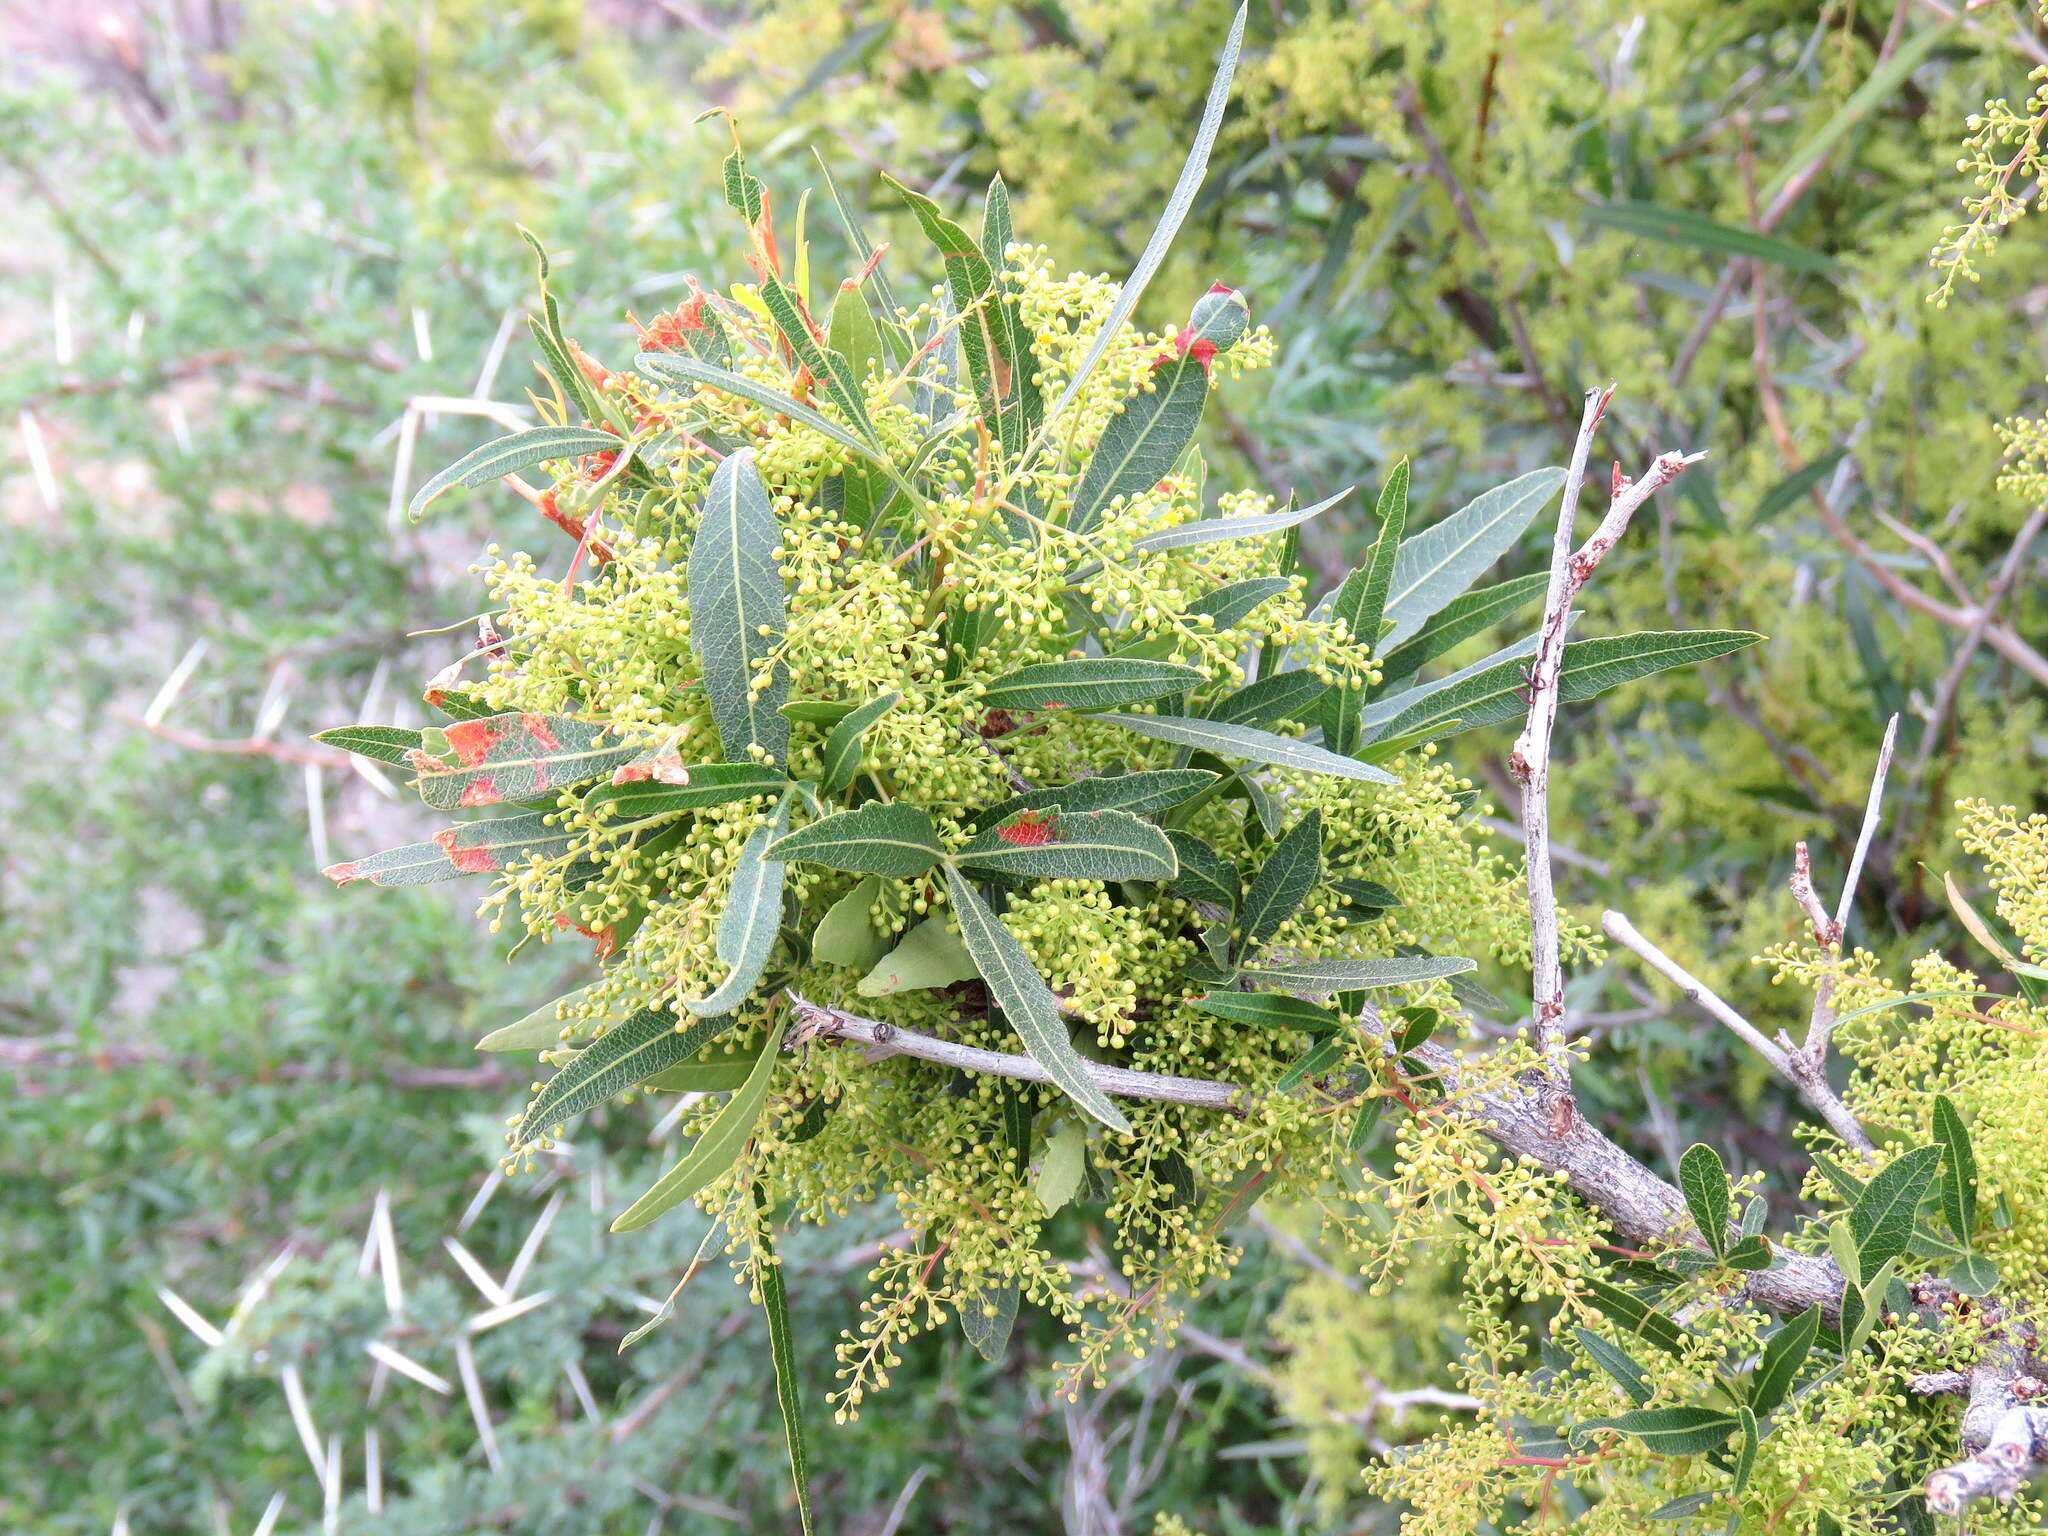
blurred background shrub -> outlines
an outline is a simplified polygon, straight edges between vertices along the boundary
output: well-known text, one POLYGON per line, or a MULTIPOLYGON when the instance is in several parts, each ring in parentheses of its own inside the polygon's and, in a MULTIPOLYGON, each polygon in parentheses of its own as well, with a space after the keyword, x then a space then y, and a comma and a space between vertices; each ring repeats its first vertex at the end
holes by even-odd
MULTIPOLYGON (((305 737, 398 698, 466 648, 476 591, 445 577, 487 538, 548 535, 523 503, 481 491, 416 530, 393 512, 413 483, 497 429, 459 401, 522 402, 533 265, 516 224, 547 240, 574 331, 627 346, 626 308, 655 313, 734 254, 705 107, 735 110, 786 219, 824 161, 879 239, 901 232, 875 168, 954 202, 1002 172, 1024 237, 1074 266, 1126 271, 1177 169, 1226 13, 1154 0, 919 6, 888 0, 157 4, 17 13, 0 104, 0 179, 9 189, 0 399, 11 433, 0 491, 0 714, 7 726, 0 1059, 15 1089, 0 1148, 0 1524, 30 1530, 225 1530, 320 1525, 331 1436, 349 1531, 770 1529, 784 1517, 757 1318, 715 1273, 685 1293, 682 1325, 616 1352, 685 1269, 697 1232, 609 1240, 592 1213, 649 1159, 659 1108, 613 1111, 537 1187, 487 1182, 500 1116, 524 1095, 468 1051, 478 1034, 576 982, 566 959, 502 949, 435 891, 355 903, 315 878, 329 858, 417 835, 409 814, 305 737), (471 1334, 513 1266, 534 1310, 471 1334), (368 1342, 425 1365, 427 1385, 364 1352, 368 1342), (385 1464, 381 1513, 368 1499, 370 1446, 385 1464)), ((1307 501, 1413 455, 1418 518, 1566 451, 1580 387, 1620 379, 1620 442, 1713 450, 1598 586, 1599 626, 1729 625, 1773 636, 1738 662, 1628 690, 1567 732, 1559 792, 1580 902, 1612 900, 1759 1022, 1779 1017, 1748 956, 1793 932, 1781 882, 1795 837, 1840 872, 1887 717, 1902 715, 1894 800, 1854 937, 1890 954, 1944 942, 1955 797, 2042 807, 2040 491, 2001 488, 2000 419, 2039 412, 2044 359, 2036 220, 1941 309, 1926 256, 1957 218, 1962 121, 2048 54, 2039 17, 2015 5, 1730 3, 1261 5, 1207 190, 1153 299, 1164 319, 1214 277, 1242 286, 1283 343, 1278 385, 1242 414, 1214 411, 1212 454, 1307 501)), ((1425 1429, 1444 1405, 1400 1396, 1457 1351, 1424 1301, 1360 1297, 1310 1231, 1279 1227, 1166 1356, 1079 1408, 1046 1398, 1050 1332, 988 1367, 958 1340, 926 1347, 878 1412, 818 1438, 820 1498, 855 1530, 1137 1530, 1171 1510, 1214 1532, 1392 1528, 1353 1491, 1360 1457, 1425 1429)), ((1602 1039, 1586 1085, 1721 1081, 1638 1133, 1650 1154, 1792 1116, 1759 1071, 1619 965, 1579 982, 1572 998, 1602 1039)), ((791 1253, 800 1323, 822 1341, 848 1317, 888 1217, 876 1212, 791 1253)), ((1357 527, 1330 517, 1309 554, 1338 575, 1357 527)), ((1460 757, 1510 807, 1493 732, 1460 757)))

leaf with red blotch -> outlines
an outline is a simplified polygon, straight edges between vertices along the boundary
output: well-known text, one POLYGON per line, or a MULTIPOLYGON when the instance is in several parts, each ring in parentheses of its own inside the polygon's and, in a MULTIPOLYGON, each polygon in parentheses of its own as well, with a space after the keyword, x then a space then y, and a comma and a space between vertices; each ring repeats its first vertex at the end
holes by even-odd
POLYGON ((1025 810, 982 832, 955 856, 962 868, 1032 878, 1059 878, 1105 880, 1171 880, 1179 871, 1173 843, 1156 827, 1122 811, 1057 813, 1025 810))
POLYGON ((442 809, 524 801, 603 777, 641 757, 643 748, 608 738, 603 726, 565 716, 536 713, 511 713, 452 723, 443 729, 455 762, 420 754, 408 759, 419 775, 416 785, 427 804, 442 809))
POLYGON ((551 822, 547 813, 533 813, 470 823, 446 829, 427 842, 406 845, 361 859, 332 865, 322 872, 341 886, 363 879, 380 886, 403 886, 430 883, 472 873, 496 872, 513 862, 557 856, 567 850, 572 836, 551 822))

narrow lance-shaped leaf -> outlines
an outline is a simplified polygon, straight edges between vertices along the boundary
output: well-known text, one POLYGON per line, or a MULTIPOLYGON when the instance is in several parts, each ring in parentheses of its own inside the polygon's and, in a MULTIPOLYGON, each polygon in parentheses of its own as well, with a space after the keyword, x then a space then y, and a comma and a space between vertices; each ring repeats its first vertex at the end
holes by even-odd
POLYGON ((358 860, 329 866, 322 872, 341 886, 361 879, 385 887, 425 884, 469 874, 497 872, 518 861, 558 857, 567 851, 574 834, 551 822, 548 814, 536 812, 463 824, 437 833, 430 841, 401 847, 358 860))
POLYGON ((1128 1135, 1132 1127, 1088 1072, 1086 1062, 1074 1048, 1053 995, 1020 944, 985 903, 964 874, 949 864, 945 869, 949 892, 965 945, 999 1006, 1034 1060, 1045 1069, 1052 1082, 1092 1116, 1114 1130, 1128 1135))
POLYGON ((329 746, 380 762, 396 766, 409 766, 414 753, 422 748, 422 734, 419 730, 377 725, 350 725, 331 729, 316 734, 313 739, 329 746))
POLYGON ((813 324, 796 292, 772 273, 761 281, 760 296, 796 362, 822 384, 828 398, 839 408, 860 435, 874 442, 875 434, 867 412, 858 377, 848 360, 827 349, 813 332, 813 324))
POLYGON ((417 787, 426 803, 441 810, 529 800, 612 773, 640 756, 640 748, 609 737, 604 726, 566 716, 527 712, 504 714, 452 722, 442 731, 454 763, 422 753, 411 760, 418 773, 417 787))
POLYGON ((1147 737, 1223 756, 1335 777, 1388 784, 1399 782, 1384 769, 1334 754, 1318 746, 1245 726, 1193 718, 1116 714, 1095 717, 1147 737))
POLYGON ((1695 1455, 1720 1448, 1740 1425, 1736 1415, 1698 1406, 1677 1406, 1665 1408, 1639 1409, 1614 1417, 1587 1421, 1573 1428, 1570 1436, 1575 1444, 1585 1435, 1596 1430, 1614 1430, 1634 1436, 1652 1453, 1665 1456, 1695 1455))
POLYGON ((416 521, 433 501, 452 487, 475 488, 546 461, 570 459, 586 454, 619 450, 627 445, 613 433, 578 427, 549 427, 523 430, 482 445, 429 479, 414 493, 408 513, 416 521))
POLYGON ((677 1016, 667 1008, 642 1008, 591 1041, 547 1083, 526 1110, 518 1130, 523 1143, 549 1135, 553 1127, 568 1118, 611 1099, 651 1077, 697 1054, 703 1047, 734 1024, 731 1014, 700 1019, 679 1030, 677 1016))
POLYGON ((843 426, 779 390, 752 377, 687 356, 669 352, 641 352, 635 359, 635 368, 657 381, 673 386, 703 386, 747 400, 782 415, 823 435, 885 471, 894 469, 883 453, 843 426))
MULTIPOLYGON (((1757 643, 1764 636, 1746 631, 1702 630, 1679 632, 1647 632, 1570 642, 1565 647, 1557 697, 1564 702, 1583 701, 1621 684, 1676 667, 1711 660, 1757 643)), ((1397 714, 1380 728, 1379 735, 1387 738, 1423 734, 1441 737, 1521 718, 1527 713, 1527 682, 1521 661, 1506 661, 1464 679, 1457 687, 1433 692, 1397 714)))
POLYGON ((546 1003, 519 1019, 486 1034, 474 1048, 487 1053, 550 1049, 560 1043, 562 1030, 561 1013, 564 1005, 574 1005, 599 984, 593 983, 546 1003))
POLYGON ((1022 877, 1100 880, 1172 880, 1179 870, 1172 844, 1161 830, 1123 811, 1061 812, 1022 811, 979 834, 955 856, 961 867, 1022 877))
POLYGON ((1954 1237, 1966 1245, 1970 1242, 1976 1223, 1978 1170, 1970 1136, 1952 1100, 1945 1094, 1935 1094, 1933 1106, 1933 1133, 1943 1153, 1941 1194, 1944 1213, 1954 1237))
POLYGON ((1156 359, 1146 387, 1133 393, 1105 425, 1074 495, 1067 525, 1077 536, 1092 532, 1114 500, 1147 491, 1172 472, 1195 437, 1209 388, 1209 366, 1214 356, 1234 344, 1245 328, 1244 300, 1233 290, 1221 289, 1228 302, 1217 304, 1219 293, 1212 289, 1208 311, 1201 304, 1180 334, 1173 352, 1156 359))
POLYGON ((1199 670, 1171 662, 1110 658, 1081 658, 1028 665, 998 677, 985 686, 983 706, 1017 712, 1051 709, 1087 710, 1149 700, 1187 691, 1205 680, 1199 670))
POLYGON ((1252 578, 1225 585, 1188 604, 1185 613, 1187 618, 1208 617, 1216 630, 1226 630, 1238 625, 1265 600, 1291 590, 1292 580, 1276 576, 1252 578))
POLYGON ((1406 540, 1399 550, 1383 616, 1394 623, 1382 641, 1391 650, 1418 631, 1426 620, 1462 593, 1517 542, 1528 525, 1564 482, 1564 470, 1557 468, 1537 470, 1483 493, 1466 507, 1406 540))
MULTIPOLYGON (((1410 471, 1406 458, 1396 464, 1382 489, 1376 508, 1378 531, 1366 561, 1346 577, 1332 597, 1330 618, 1343 621, 1352 640, 1379 652, 1379 632, 1406 523, 1410 471)), ((1358 745, 1360 688, 1336 686, 1323 698, 1324 743, 1339 754, 1351 755, 1358 745)))
POLYGON ((1424 665, 1467 640, 1496 626, 1543 592, 1548 579, 1546 572, 1536 572, 1459 596, 1438 613, 1410 640, 1388 651, 1379 663, 1382 690, 1413 675, 1424 665))
POLYGON ((1592 1360, 1621 1387, 1633 1403, 1640 1406, 1647 1402, 1651 1394, 1651 1389, 1641 1366, 1620 1347, 1583 1327, 1573 1329, 1574 1337, 1592 1360))
POLYGON ((775 660, 764 686, 756 687, 757 674, 781 641, 786 619, 786 593, 776 559, 782 533, 750 448, 729 455, 717 468, 706 491, 688 562, 691 638, 726 758, 740 763, 749 760, 749 745, 758 746, 770 761, 781 762, 788 752, 788 722, 778 711, 787 696, 787 667, 775 660))
MULTIPOLYGON (((1153 553, 1214 543, 1264 537, 1294 528, 1319 515, 1350 495, 1352 488, 1348 488, 1306 507, 1290 507, 1280 512, 1200 520, 1180 524, 1140 538, 1133 547, 1135 553, 1153 553)), ((1085 568, 1075 573, 1075 580, 1093 571, 1085 568)))
POLYGON ((1475 962, 1465 957, 1401 956, 1372 960, 1336 959, 1270 963, 1243 971, 1246 980, 1284 988, 1318 992, 1382 988, 1420 983, 1464 973, 1475 968, 1475 962))
POLYGON ((783 1028, 779 1022, 772 1030, 747 1079, 693 1145, 689 1153, 612 1223, 612 1232, 635 1231, 690 1198, 734 1165, 759 1120, 777 1059, 783 1028))
POLYGON ((777 1404, 784 1429, 786 1450, 798 1506, 799 1524, 803 1536, 810 1536, 814 1528, 808 1473, 808 1455, 800 1386, 796 1369, 796 1350, 784 1269, 773 1248, 765 1193, 758 1184, 751 1193, 756 1207, 755 1230, 760 1259, 760 1288, 769 1331, 771 1363, 775 1380, 777 1404))
POLYGON ((1679 1167, 1681 1189, 1697 1230, 1717 1259, 1726 1255, 1728 1248, 1727 1231, 1731 1209, 1731 1195, 1725 1167, 1717 1152, 1703 1143, 1693 1143, 1680 1158, 1679 1167))
POLYGON ((1306 670, 1291 670, 1271 674, 1215 701, 1204 713, 1204 717, 1225 724, 1238 724, 1259 728, 1286 720, 1303 718, 1330 691, 1328 685, 1306 670))
POLYGON ((728 968, 725 980, 709 995, 700 999, 685 999, 685 1005, 694 1015, 707 1016, 729 1011, 753 992, 777 943, 787 864, 768 856, 768 848, 787 831, 791 804, 787 797, 778 806, 770 823, 753 831, 736 862, 715 936, 716 957, 728 968))
POLYGON ((1192 900, 1210 902, 1234 912, 1241 898, 1241 883, 1237 868, 1203 840, 1181 830, 1169 829, 1167 836, 1175 851, 1180 870, 1173 882, 1173 890, 1192 900))
POLYGON ((1239 917, 1246 946, 1263 945, 1295 913, 1322 876, 1322 819, 1320 810, 1310 810, 1271 848, 1246 894, 1239 917))
POLYGON ((1749 1378, 1749 1406, 1759 1419, 1766 1418, 1788 1398, 1799 1370, 1805 1361, 1818 1334, 1820 1319, 1817 1306, 1810 1308, 1788 1320, 1765 1345, 1756 1368, 1749 1378))
POLYGON ((1863 1276, 1870 1276, 1886 1262, 1904 1253, 1910 1245, 1916 1209, 1933 1178, 1943 1155, 1939 1146, 1922 1146, 1903 1153, 1870 1179, 1849 1214, 1849 1226, 1856 1243, 1859 1269, 1863 1276))
POLYGON ((1176 769, 1135 772, 1078 779, 1071 783, 1030 791, 973 815, 977 825, 986 825, 1028 810, 1074 812, 1117 810, 1140 816, 1154 814, 1184 802, 1217 782, 1217 774, 1202 769, 1176 769))
POLYGON ((589 792, 584 803, 589 807, 609 806, 615 824, 781 794, 789 788, 790 780, 780 769, 753 763, 718 763, 685 767, 686 782, 676 783, 651 778, 599 786, 589 792))
POLYGON ((891 692, 858 707, 836 724, 829 735, 822 754, 820 793, 828 799, 836 797, 851 786, 860 769, 862 738, 867 728, 889 711, 901 699, 899 694, 891 692))
POLYGON ((922 810, 905 802, 876 802, 826 817, 778 839, 768 851, 774 860, 800 860, 850 872, 907 878, 924 874, 945 854, 929 815, 922 810))
POLYGON ((1313 1034, 1333 1033, 1342 1026, 1342 1018, 1337 1013, 1291 994, 1226 991, 1217 991, 1194 1000, 1192 1006, 1201 1012, 1262 1028, 1290 1028, 1313 1034))

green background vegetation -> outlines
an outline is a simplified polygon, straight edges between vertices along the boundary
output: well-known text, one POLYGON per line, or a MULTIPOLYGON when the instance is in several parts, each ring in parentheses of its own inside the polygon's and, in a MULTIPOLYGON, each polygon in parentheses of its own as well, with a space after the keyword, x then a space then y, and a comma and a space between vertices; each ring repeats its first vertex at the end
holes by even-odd
MULTIPOLYGON (((758 1317, 716 1272, 686 1292, 682 1319, 621 1359, 615 1343, 688 1262, 695 1229, 604 1239, 592 1197, 651 1177, 650 1110, 629 1105, 581 1131, 530 1285, 558 1301, 477 1341, 508 1472, 488 1471, 464 1400, 394 1379, 372 1415, 362 1405, 381 1292, 356 1259, 377 1193, 387 1190, 427 1359, 482 1305, 441 1246, 484 1179, 523 1084, 474 1065, 474 1038, 579 980, 561 955, 500 947, 443 893, 337 894, 316 879, 315 821, 337 858, 412 837, 419 823, 350 774, 284 756, 197 749, 191 740, 285 746, 411 689, 454 652, 435 630, 475 611, 462 562, 526 508, 480 491, 418 530, 386 516, 408 400, 469 392, 532 283, 518 222, 549 240, 572 332, 627 351, 624 306, 652 314, 685 293, 681 273, 734 270, 733 223, 717 213, 715 103, 737 111, 786 220, 822 156, 881 236, 904 236, 873 166, 958 204, 1000 170, 1016 195, 1018 232, 1075 267, 1127 270, 1175 173, 1226 16, 1222 8, 1127 0, 1021 5, 490 6, 444 2, 321 11, 255 3, 229 23, 126 12, 18 58, 0 104, 0 179, 10 188, 0 405, 15 431, 0 488, 0 704, 9 743, 0 921, 9 1111, 0 1134, 0 1525, 42 1531, 250 1529, 275 1488, 289 1495, 283 1529, 319 1523, 318 1493, 277 1380, 293 1361, 355 1471, 372 1422, 396 1471, 382 1526, 352 1507, 349 1530, 601 1530, 774 1528, 787 1505, 758 1317), (231 1349, 204 1355, 158 1298, 166 1286, 221 1323, 247 1278, 291 1254, 231 1349), (134 723, 194 641, 205 648, 155 737, 134 723), (584 1369, 604 1423, 587 1423, 562 1362, 584 1369)), ((1735 662, 1634 687, 1571 720, 1558 800, 1577 903, 1615 902, 1762 1024, 1793 1019, 1746 957, 1793 935, 1781 880, 1792 839, 1814 841, 1826 888, 1841 870, 1886 718, 1903 711, 1900 790, 1857 916, 1856 940, 1893 957, 1951 942, 1938 875, 1963 864, 1948 805, 1963 794, 2042 809, 2040 692, 1989 651, 1965 666, 1952 711, 1925 730, 1958 637, 1901 606, 1830 534, 1807 491, 1818 487, 1897 578, 1941 596, 1940 573, 1882 517, 1934 538, 1977 592, 2031 507, 2000 486, 1999 418, 2038 410, 2044 355, 2034 221, 1943 311, 1925 255, 1956 217, 1959 125, 1987 97, 2022 93, 2015 10, 1962 26, 1889 4, 1409 4, 1259 7, 1209 188, 1149 302, 1163 323, 1214 277, 1245 289, 1283 347, 1274 385, 1210 422, 1229 479, 1316 499, 1411 455, 1419 521, 1566 451, 1580 387, 1618 378, 1621 443, 1711 447, 1713 457, 1603 571, 1588 628, 1753 627, 1773 640, 1735 662), (1793 187, 1767 239, 1746 234, 1793 187)), ((1391 1528, 1355 1476, 1369 1445, 1426 1431, 1426 1410, 1395 1424, 1361 1383, 1421 1380, 1455 1350, 1418 1275, 1392 1302, 1354 1297, 1282 1215, 1242 1236, 1260 1252, 1196 1312, 1191 1342, 1077 1411, 1048 1398, 1049 1329, 991 1368, 953 1335, 919 1347, 876 1412, 816 1436, 818 1500, 855 1530, 912 1529, 1054 1530, 1074 1460, 1106 1455, 1127 1529, 1170 1510, 1213 1532, 1391 1528)), ((1727 1145, 1739 1120, 1777 1130, 1793 1112, 1759 1068, 1615 970, 1581 984, 1574 1005, 1612 1018, 1585 1099, 1705 1082, 1638 1138, 1652 1160, 1698 1135, 1754 1167, 1785 1144, 1727 1145)), ((789 1251, 799 1328, 824 1347, 865 1289, 862 1247, 890 1230, 879 1211, 789 1251)), ((526 1183, 497 1193, 462 1240, 501 1275, 550 1196, 526 1183)), ((443 414, 419 434, 413 482, 493 430, 443 414)), ((1458 759, 1502 801, 1499 731, 1464 741, 1458 759)), ((1308 552, 1332 576, 1354 563, 1353 530, 1329 520, 1308 552)), ((2022 581, 2009 622, 2042 645, 2048 596, 2022 581)), ((494 390, 514 400, 529 380, 515 333, 494 390)), ((1538 568, 1537 536, 1504 573, 1538 568)))

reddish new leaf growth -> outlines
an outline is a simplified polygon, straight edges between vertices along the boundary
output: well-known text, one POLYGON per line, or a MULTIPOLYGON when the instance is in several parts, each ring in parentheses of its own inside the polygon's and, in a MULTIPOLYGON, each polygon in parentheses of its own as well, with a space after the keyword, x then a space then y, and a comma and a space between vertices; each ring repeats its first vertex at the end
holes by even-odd
POLYGON ((636 328, 640 349, 647 351, 666 351, 687 350, 687 335, 709 329, 703 313, 708 297, 692 277, 689 281, 692 296, 672 311, 654 316, 652 321, 644 324, 630 314, 629 319, 636 328))
POLYGON ((653 779, 665 784, 685 785, 690 782, 689 775, 677 751, 672 748, 647 758, 623 765, 614 772, 611 782, 616 786, 653 779))
POLYGON ((1055 812, 1037 813, 1028 810, 1020 813, 1009 822, 998 829, 998 836, 1014 846, 1023 847, 1043 846, 1056 840, 1056 830, 1059 817, 1055 812))
POLYGON ((350 861, 333 864, 324 868, 321 873, 339 886, 343 886, 366 877, 360 874, 357 862, 350 861))

